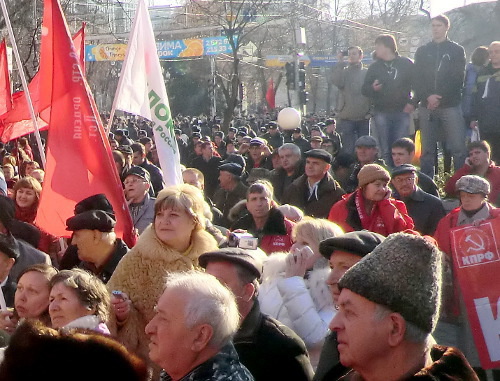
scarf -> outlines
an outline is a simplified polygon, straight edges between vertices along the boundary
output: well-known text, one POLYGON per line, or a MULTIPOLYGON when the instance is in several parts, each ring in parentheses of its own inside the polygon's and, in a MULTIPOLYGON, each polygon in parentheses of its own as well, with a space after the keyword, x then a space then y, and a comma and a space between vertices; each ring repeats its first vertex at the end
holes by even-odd
POLYGON ((362 194, 362 190, 358 189, 355 193, 355 205, 361 222, 362 228, 368 230, 383 234, 381 231, 385 231, 385 225, 381 216, 378 210, 378 203, 375 202, 374 206, 369 214, 366 211, 365 204, 365 200, 362 194))

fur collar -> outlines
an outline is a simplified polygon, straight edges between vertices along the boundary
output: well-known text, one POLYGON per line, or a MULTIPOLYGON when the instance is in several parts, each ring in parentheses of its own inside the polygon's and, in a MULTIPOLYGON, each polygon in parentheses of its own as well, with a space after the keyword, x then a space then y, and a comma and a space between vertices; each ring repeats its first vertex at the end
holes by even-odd
POLYGON ((150 225, 140 236, 137 243, 132 250, 141 253, 142 258, 152 260, 161 258, 164 261, 173 262, 180 259, 188 262, 198 264, 197 259, 200 255, 208 250, 213 250, 217 249, 217 243, 211 234, 202 229, 193 231, 191 238, 191 244, 186 252, 180 253, 163 243, 157 236, 152 225, 150 225))

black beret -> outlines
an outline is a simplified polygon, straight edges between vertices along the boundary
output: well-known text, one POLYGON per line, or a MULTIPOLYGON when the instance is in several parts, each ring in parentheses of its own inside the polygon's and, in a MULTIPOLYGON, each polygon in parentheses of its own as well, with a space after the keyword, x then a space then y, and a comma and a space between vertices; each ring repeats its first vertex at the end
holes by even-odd
POLYGON ((385 238, 385 237, 377 233, 365 230, 349 232, 339 236, 326 239, 320 242, 319 251, 328 260, 335 250, 346 252, 363 257, 375 249, 385 238))
POLYGON ((306 151, 304 154, 305 157, 315 158, 320 159, 328 163, 330 163, 332 159, 332 157, 330 153, 325 150, 321 149, 311 149, 313 150, 306 151))
POLYGON ((407 173, 416 173, 417 171, 416 167, 410 164, 403 164, 401 165, 396 167, 392 170, 391 177, 395 177, 395 176, 407 173))
POLYGON ((240 177, 242 175, 243 169, 239 164, 232 162, 228 163, 226 163, 221 165, 218 167, 220 171, 226 171, 231 173, 236 176, 240 177))
POLYGON ((131 175, 133 175, 141 178, 147 182, 150 182, 150 172, 145 169, 139 166, 134 166, 130 168, 130 169, 126 174, 125 178, 131 175))
POLYGON ((114 215, 114 211, 111 204, 105 195, 101 193, 102 194, 96 194, 88 197, 78 202, 75 206, 74 215, 79 214, 91 210, 101 210, 114 215))
POLYGON ((214 261, 225 261, 237 264, 248 270, 254 275, 256 279, 260 279, 263 269, 263 264, 257 254, 252 253, 253 250, 237 248, 224 248, 218 250, 202 254, 198 259, 200 266, 206 268, 209 262, 214 261))
POLYGON ((66 224, 67 226, 66 230, 70 231, 74 231, 86 229, 91 230, 98 230, 102 232, 110 232, 114 229, 116 222, 113 216, 101 210, 91 210, 76 215, 66 220, 66 224))
POLYGON ((20 254, 19 252, 17 243, 14 237, 10 234, 0 234, 0 252, 4 253, 6 255, 10 258, 18 259, 16 258, 18 258, 20 254))

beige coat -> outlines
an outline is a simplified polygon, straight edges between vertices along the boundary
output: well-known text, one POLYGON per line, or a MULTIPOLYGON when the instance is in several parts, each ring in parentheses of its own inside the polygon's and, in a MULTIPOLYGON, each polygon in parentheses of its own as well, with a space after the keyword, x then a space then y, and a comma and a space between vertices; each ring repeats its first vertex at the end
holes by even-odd
POLYGON ((154 314, 154 307, 163 291, 165 277, 171 272, 191 270, 198 266, 198 257, 205 252, 217 249, 217 244, 214 238, 204 230, 194 230, 192 237, 192 243, 187 252, 183 254, 176 251, 163 244, 156 235, 151 225, 141 235, 136 245, 122 258, 107 285, 109 290, 120 290, 128 295, 132 303, 130 314, 124 324, 117 326, 115 322, 110 322, 110 330, 116 332, 117 338, 131 350, 143 358, 148 360, 148 345, 149 341, 144 331, 147 324, 152 318, 154 314))

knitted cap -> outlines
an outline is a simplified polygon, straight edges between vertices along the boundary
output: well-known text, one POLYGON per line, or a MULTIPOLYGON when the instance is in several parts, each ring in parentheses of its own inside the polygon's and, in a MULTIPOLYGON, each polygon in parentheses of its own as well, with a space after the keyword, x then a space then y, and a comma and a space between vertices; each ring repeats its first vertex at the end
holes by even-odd
POLYGON ((420 236, 404 233, 396 233, 390 235, 370 253, 346 272, 339 282, 339 288, 346 288, 359 295, 373 302, 384 306, 402 315, 405 320, 414 324, 426 332, 431 333, 435 328, 439 312, 441 293, 441 278, 442 270, 441 255, 438 248, 420 236))
POLYGON ((389 183, 390 179, 390 175, 388 171, 380 165, 376 164, 365 164, 361 169, 358 174, 358 186, 363 187, 368 184, 377 180, 383 180, 389 183))

